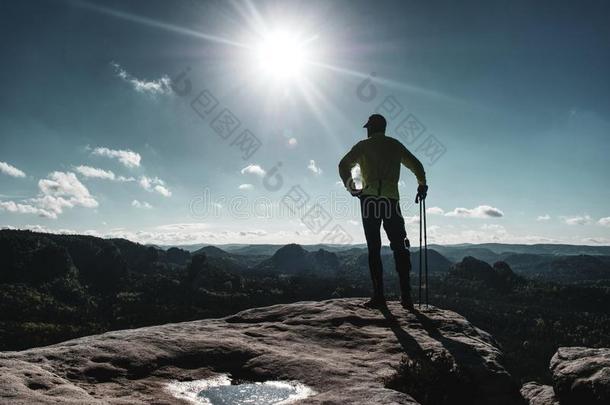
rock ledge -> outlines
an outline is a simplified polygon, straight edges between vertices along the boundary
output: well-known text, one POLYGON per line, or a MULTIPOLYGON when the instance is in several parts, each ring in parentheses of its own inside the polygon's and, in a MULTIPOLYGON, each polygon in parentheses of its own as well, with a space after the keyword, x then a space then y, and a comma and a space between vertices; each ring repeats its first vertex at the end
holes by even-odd
POLYGON ((491 335, 475 327, 457 313, 431 307, 415 313, 407 312, 394 302, 384 313, 362 307, 364 299, 337 299, 318 302, 301 302, 247 310, 226 318, 195 321, 111 332, 72 340, 50 346, 22 351, 0 353, 0 403, 19 403, 156 404, 184 403, 165 390, 170 380, 184 381, 212 377, 226 372, 234 378, 258 381, 269 379, 298 381, 315 389, 318 394, 300 402, 310 404, 418 404, 411 395, 388 388, 388 381, 395 379, 401 360, 432 361, 436 358, 451 359, 451 371, 471 382, 472 403, 511 403, 518 390, 502 364, 502 354, 491 335))

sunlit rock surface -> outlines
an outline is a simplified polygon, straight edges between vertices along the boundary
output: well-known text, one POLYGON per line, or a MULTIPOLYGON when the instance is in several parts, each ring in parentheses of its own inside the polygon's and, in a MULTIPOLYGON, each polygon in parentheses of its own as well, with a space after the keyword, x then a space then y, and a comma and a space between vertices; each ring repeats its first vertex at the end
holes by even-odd
POLYGON ((416 404, 417 398, 389 387, 414 387, 412 394, 421 398, 444 389, 443 381, 429 374, 402 384, 396 370, 408 360, 427 365, 424 370, 436 367, 436 359, 444 359, 442 376, 449 375, 450 380, 463 382, 463 389, 473 404, 512 403, 519 394, 516 386, 502 364, 502 354, 493 338, 456 313, 431 307, 418 313, 407 312, 396 303, 390 303, 388 312, 363 308, 364 299, 337 299, 319 302, 304 302, 251 309, 226 318, 205 320, 118 331, 76 339, 55 345, 18 352, 0 352, 0 403, 65 403, 156 404, 187 403, 186 399, 177 397, 169 388, 172 381, 189 381, 228 375, 235 379, 250 381, 278 380, 299 382, 313 389, 316 394, 298 402, 309 404, 416 404))
POLYGON ((553 383, 556 394, 561 404, 589 404, 593 405, 610 404, 610 348, 560 347, 551 360, 550 367, 553 378, 553 383))

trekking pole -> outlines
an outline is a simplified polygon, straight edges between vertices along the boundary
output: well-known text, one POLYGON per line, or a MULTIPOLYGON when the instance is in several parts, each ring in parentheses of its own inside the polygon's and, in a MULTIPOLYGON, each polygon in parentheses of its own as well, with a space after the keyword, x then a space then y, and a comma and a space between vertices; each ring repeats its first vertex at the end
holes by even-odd
POLYGON ((425 199, 422 200, 423 208, 423 220, 424 240, 424 244, 425 266, 425 295, 426 309, 428 306, 429 291, 428 276, 428 259, 427 252, 428 254, 427 239, 426 213, 425 199))
POLYGON ((422 202, 420 199, 419 204, 419 281, 418 300, 418 304, 421 308, 422 298, 422 202))

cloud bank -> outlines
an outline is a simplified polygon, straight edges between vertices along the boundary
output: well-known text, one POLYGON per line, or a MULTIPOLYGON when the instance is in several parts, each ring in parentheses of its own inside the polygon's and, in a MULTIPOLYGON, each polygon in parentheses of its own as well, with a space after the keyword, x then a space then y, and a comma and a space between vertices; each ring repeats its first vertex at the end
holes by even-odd
POLYGON ((604 226, 610 227, 610 217, 603 217, 598 220, 598 224, 604 226))
POLYGON ((439 207, 431 207, 426 209, 426 213, 428 214, 435 215, 442 215, 444 214, 444 210, 439 207))
POLYGON ((567 216, 562 217, 562 220, 568 225, 585 225, 590 223, 592 218, 588 215, 583 215, 585 216, 577 216, 565 217, 567 216))

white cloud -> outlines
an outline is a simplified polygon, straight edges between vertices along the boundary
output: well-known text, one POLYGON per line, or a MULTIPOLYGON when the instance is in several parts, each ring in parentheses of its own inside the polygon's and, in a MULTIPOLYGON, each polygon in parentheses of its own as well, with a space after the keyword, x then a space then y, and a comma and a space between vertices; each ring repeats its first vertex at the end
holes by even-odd
POLYGON ((23 204, 12 201, 0 201, 0 210, 6 211, 11 213, 30 214, 34 214, 45 217, 51 218, 55 218, 58 216, 53 212, 27 204, 23 204))
POLYGON ((444 210, 439 207, 431 207, 426 209, 426 213, 428 214, 435 215, 442 215, 444 214, 444 210))
POLYGON ((537 221, 547 221, 551 219, 551 216, 547 214, 543 214, 545 215, 541 215, 536 218, 537 221))
POLYGON ((131 204, 132 206, 136 208, 149 209, 153 208, 152 205, 145 201, 143 201, 133 200, 131 204))
POLYGON ((80 206, 90 208, 98 207, 98 202, 93 198, 86 187, 79 181, 74 173, 70 172, 60 172, 56 171, 49 174, 48 178, 39 180, 38 186, 41 192, 40 196, 31 200, 42 209, 59 214, 63 212, 63 208, 71 208, 75 206, 80 206))
POLYGON ((289 148, 293 148, 297 147, 298 143, 297 139, 293 137, 292 137, 288 139, 287 144, 289 148))
POLYGON ((21 170, 5 162, 0 161, 0 172, 12 177, 21 178, 26 177, 26 174, 21 170))
POLYGON ((187 231, 185 230, 194 231, 198 231, 208 229, 209 225, 205 223, 199 222, 193 223, 179 223, 160 225, 155 227, 156 230, 167 231, 187 231))
POLYGON ((170 190, 168 189, 163 185, 156 185, 155 187, 154 185, 154 190, 165 197, 170 197, 172 194, 170 190))
POLYGON ((86 166, 81 165, 74 168, 78 173, 85 177, 90 178, 95 178, 111 180, 115 180, 116 178, 115 174, 111 171, 107 171, 102 169, 86 166))
POLYGON ((117 76, 132 86, 137 92, 145 94, 154 95, 152 96, 158 95, 171 94, 172 92, 170 79, 167 75, 163 75, 160 79, 150 81, 138 79, 130 74, 123 68, 118 63, 112 62, 111 65, 115 70, 117 76))
POLYGON ((59 197, 47 195, 43 195, 32 199, 30 201, 45 211, 53 213, 48 217, 56 219, 59 214, 63 213, 63 208, 73 208, 76 204, 71 202, 69 198, 59 197))
POLYGON ((245 184, 240 184, 238 187, 238 189, 243 190, 251 190, 255 187, 251 184, 247 184, 247 183, 245 184))
POLYGON ((89 166, 82 165, 74 167, 74 168, 79 174, 87 178, 94 178, 122 182, 132 182, 136 179, 132 177, 116 176, 113 172, 109 170, 105 170, 89 166))
POLYGON ((586 244, 605 245, 610 245, 610 240, 609 238, 599 237, 589 237, 581 239, 581 242, 586 244))
POLYGON ((63 197, 68 198, 72 203, 86 207, 95 207, 98 205, 95 199, 90 194, 87 188, 79 181, 74 173, 70 172, 60 172, 56 171, 51 173, 47 179, 41 179, 38 184, 39 188, 44 196, 63 197))
POLYGON ((254 230, 250 231, 240 231, 239 234, 241 236, 264 236, 268 234, 266 231, 262 230, 254 230))
POLYGON ((0 202, 0 209, 11 213, 34 214, 44 217, 55 219, 62 213, 65 208, 72 208, 76 206, 91 208, 97 207, 98 203, 85 186, 79 181, 74 173, 70 172, 56 172, 49 173, 48 178, 39 180, 38 185, 40 192, 38 196, 25 201, 22 203, 17 203, 13 201, 6 201, 0 202))
MULTIPOLYGON (((121 227, 107 230, 85 230, 53 229, 49 227, 38 225, 28 225, 16 227, 6 226, 0 226, 0 228, 19 229, 28 229, 32 231, 61 234, 67 233, 72 234, 82 234, 105 238, 124 238, 132 241, 146 244, 173 245, 200 243, 227 243, 238 240, 248 242, 247 238, 238 231, 227 231, 224 226, 220 228, 211 229, 209 224, 203 223, 179 223, 156 226, 147 228, 138 228, 138 230, 133 230, 121 227)), ((251 230, 247 229, 242 231, 246 235, 251 235, 251 242, 260 240, 261 236, 264 231, 253 229, 251 230)), ((269 240, 285 240, 286 236, 279 233, 273 233, 274 238, 269 240)))
POLYGON ((318 166, 316 164, 315 160, 311 159, 313 160, 310 160, 308 166, 307 165, 308 170, 309 170, 316 175, 318 175, 322 174, 322 169, 318 166))
POLYGON ((150 191, 152 188, 152 179, 145 176, 142 176, 139 181, 139 183, 145 190, 150 191))
POLYGON ((562 216, 561 219, 568 225, 585 225, 590 223, 591 222, 591 218, 588 214, 583 216, 571 216, 573 217, 562 216))
POLYGON ((164 181, 157 177, 152 178, 145 176, 141 176, 139 182, 140 186, 147 191, 152 192, 154 191, 166 197, 170 197, 172 194, 170 190, 166 186, 164 181))
POLYGON ((598 220, 598 224, 603 226, 607 226, 610 227, 610 217, 603 217, 598 220))
POLYGON ((505 227, 501 225, 497 224, 483 224, 481 227, 482 230, 491 231, 497 234, 506 234, 507 232, 505 227))
POLYGON ((503 226, 498 224, 484 224, 479 227, 472 228, 470 227, 440 226, 435 225, 428 227, 428 237, 429 243, 449 244, 468 243, 486 243, 490 242, 497 243, 523 243, 527 244, 536 243, 564 243, 566 242, 544 236, 536 235, 515 235, 503 226))
POLYGON ((419 216, 417 215, 413 216, 405 216, 404 219, 406 224, 419 224, 419 216))
POLYGON ((466 218, 478 218, 503 217, 504 213, 497 208, 486 205, 481 205, 472 209, 462 208, 456 208, 452 211, 446 213, 445 216, 461 217, 466 218))
MULTIPOLYGON (((107 230, 81 230, 51 229, 43 226, 29 225, 19 227, 43 232, 62 233, 76 233, 108 238, 125 238, 139 243, 165 245, 173 245, 203 243, 219 244, 240 242, 241 243, 284 243, 288 240, 314 244, 319 242, 321 236, 331 231, 323 231, 319 234, 315 234, 306 229, 297 230, 293 229, 287 229, 275 231, 256 229, 243 229, 243 224, 235 229, 227 229, 226 223, 218 227, 213 224, 203 223, 184 223, 182 224, 170 224, 145 228, 134 230, 126 228, 115 228, 107 230)), ((428 243, 437 243, 450 244, 471 242, 475 243, 492 242, 515 243, 564 243, 568 242, 537 236, 526 235, 522 236, 513 235, 500 228, 485 229, 479 227, 457 231, 452 226, 445 226, 429 225, 428 230, 428 243)), ((609 244, 610 239, 604 238, 586 239, 572 241, 580 244, 584 243, 609 244)), ((363 243, 364 239, 361 231, 353 233, 355 243, 363 243)), ((306 228, 300 221, 296 221, 302 228, 306 228)))
POLYGON ((115 158, 119 160, 119 162, 129 168, 139 167, 141 162, 141 156, 139 153, 129 150, 115 150, 104 147, 96 147, 92 152, 93 155, 102 156, 110 158, 115 158))
POLYGON ((259 176, 262 177, 266 174, 266 172, 260 165, 252 164, 247 166, 241 170, 241 174, 246 174, 246 173, 250 174, 254 174, 259 176))

